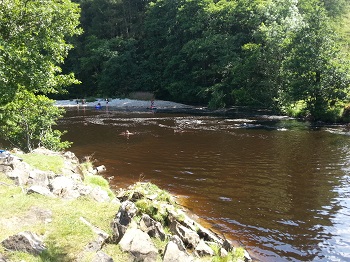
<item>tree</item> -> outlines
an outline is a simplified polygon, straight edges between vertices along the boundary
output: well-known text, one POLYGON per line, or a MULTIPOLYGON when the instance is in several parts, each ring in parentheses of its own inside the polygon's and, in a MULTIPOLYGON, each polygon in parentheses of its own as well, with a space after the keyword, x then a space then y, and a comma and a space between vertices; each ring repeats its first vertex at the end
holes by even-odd
POLYGON ((15 145, 26 151, 30 151, 36 146, 45 146, 51 149, 58 150, 66 148, 70 143, 60 142, 61 132, 51 129, 58 118, 62 116, 62 111, 53 106, 53 101, 43 96, 47 94, 64 92, 64 87, 78 82, 72 74, 62 74, 61 65, 72 47, 67 41, 68 37, 81 33, 78 27, 79 21, 79 6, 67 0, 1 0, 0 4, 0 109, 1 135, 15 145))
POLYGON ((58 130, 53 130, 52 126, 56 124, 56 120, 63 115, 63 110, 53 105, 54 101, 42 95, 36 95, 29 91, 23 89, 19 89, 15 96, 14 100, 5 106, 0 108, 0 131, 3 137, 14 146, 23 150, 26 152, 30 152, 37 147, 43 146, 49 149, 57 151, 62 150, 70 146, 71 143, 67 142, 61 142, 60 138, 63 133, 58 130))
POLYGON ((63 92, 63 87, 77 82, 73 74, 61 74, 60 64, 62 64, 72 46, 66 42, 66 38, 80 33, 82 31, 78 28, 79 20, 79 9, 77 5, 72 3, 68 0, 63 0, 59 1, 53 0, 2 0, 0 3, 0 106, 12 101, 19 88, 23 88, 34 93, 41 93, 45 94, 63 92))
POLYGON ((337 109, 337 105, 348 99, 349 88, 350 80, 348 75, 349 69, 349 62, 343 59, 334 30, 331 26, 330 20, 322 4, 314 0, 301 3, 300 8, 303 13, 303 26, 298 29, 293 38, 289 46, 288 55, 285 59, 283 66, 284 79, 286 79, 283 92, 284 91, 293 102, 300 100, 305 101, 307 113, 315 120, 323 120, 332 121, 336 120, 337 109))

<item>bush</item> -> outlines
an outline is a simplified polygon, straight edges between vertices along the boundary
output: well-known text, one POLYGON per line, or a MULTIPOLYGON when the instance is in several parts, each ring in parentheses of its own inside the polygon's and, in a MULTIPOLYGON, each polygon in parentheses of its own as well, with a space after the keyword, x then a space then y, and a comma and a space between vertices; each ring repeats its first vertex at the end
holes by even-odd
POLYGON ((15 99, 10 103, 0 108, 0 133, 4 139, 10 142, 14 146, 19 148, 25 152, 29 152, 38 147, 43 146, 50 150, 57 151, 63 150, 69 147, 72 144, 69 142, 61 142, 61 137, 63 133, 58 130, 53 130, 52 126, 56 125, 56 121, 63 116, 64 110, 55 106, 54 105, 54 101, 42 95, 37 95, 25 90, 19 90, 16 94, 15 99))

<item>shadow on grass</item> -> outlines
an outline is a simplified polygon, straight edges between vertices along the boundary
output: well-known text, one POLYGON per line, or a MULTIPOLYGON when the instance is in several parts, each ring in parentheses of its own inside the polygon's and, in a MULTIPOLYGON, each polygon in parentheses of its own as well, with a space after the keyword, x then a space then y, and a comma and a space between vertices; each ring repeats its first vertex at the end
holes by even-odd
POLYGON ((61 247, 56 245, 53 241, 51 243, 51 240, 49 244, 47 244, 47 248, 45 251, 41 252, 39 256, 40 256, 41 260, 47 262, 56 262, 60 261, 61 262, 65 262, 72 261, 72 257, 70 257, 68 253, 63 250, 65 249, 61 247))

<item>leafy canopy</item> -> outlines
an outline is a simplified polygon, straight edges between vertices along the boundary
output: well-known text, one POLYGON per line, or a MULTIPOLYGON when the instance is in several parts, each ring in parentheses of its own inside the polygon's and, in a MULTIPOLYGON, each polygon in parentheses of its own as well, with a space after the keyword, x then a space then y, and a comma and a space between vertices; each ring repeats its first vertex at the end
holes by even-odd
POLYGON ((79 6, 69 0, 0 0, 0 135, 13 145, 29 152, 38 146, 43 146, 53 150, 59 150, 67 148, 70 144, 69 142, 61 142, 61 132, 51 127, 56 124, 56 120, 62 116, 63 111, 53 105, 54 101, 49 99, 44 95, 52 93, 63 93, 65 86, 78 83, 73 74, 63 74, 60 66, 68 55, 68 51, 73 47, 66 39, 81 33, 81 29, 78 28, 79 22, 79 6))
POLYGON ((19 88, 23 88, 34 93, 41 93, 45 94, 63 92, 63 87, 77 82, 73 74, 63 74, 60 65, 64 60, 72 46, 65 39, 82 32, 78 27, 79 21, 79 10, 78 5, 73 3, 68 0, 2 0, 0 3, 0 105, 3 105, 13 100, 16 93, 19 88))

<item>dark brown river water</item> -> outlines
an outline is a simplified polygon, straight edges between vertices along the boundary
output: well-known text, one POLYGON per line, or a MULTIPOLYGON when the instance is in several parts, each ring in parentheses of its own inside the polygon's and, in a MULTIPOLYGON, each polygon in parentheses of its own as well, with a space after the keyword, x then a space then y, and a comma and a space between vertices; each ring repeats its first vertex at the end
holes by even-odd
POLYGON ((71 150, 79 157, 91 155, 98 161, 95 165, 105 165, 107 169, 106 177, 115 176, 111 183, 117 187, 125 187, 139 180, 152 182, 176 195, 180 195, 185 206, 216 230, 222 232, 237 245, 243 245, 254 259, 264 261, 350 261, 350 137, 348 133, 338 134, 341 128, 311 127, 307 124, 293 120, 275 120, 271 117, 261 116, 257 117, 196 115, 142 112, 110 111, 88 109, 79 111, 75 110, 68 111, 64 120, 60 122, 59 127, 68 131, 64 138, 74 142, 71 150), (127 129, 132 134, 124 135, 127 129))

